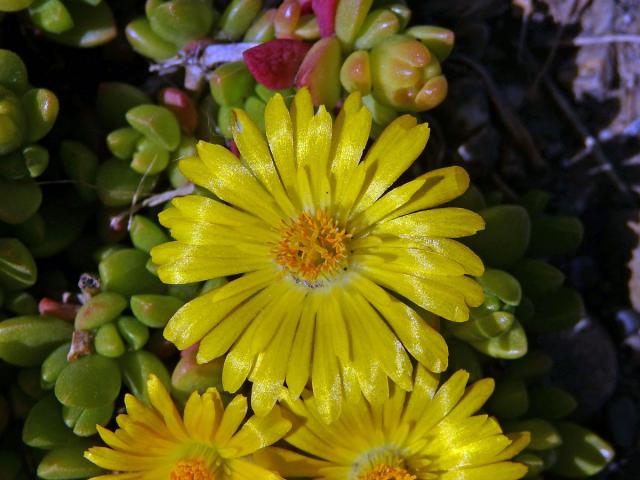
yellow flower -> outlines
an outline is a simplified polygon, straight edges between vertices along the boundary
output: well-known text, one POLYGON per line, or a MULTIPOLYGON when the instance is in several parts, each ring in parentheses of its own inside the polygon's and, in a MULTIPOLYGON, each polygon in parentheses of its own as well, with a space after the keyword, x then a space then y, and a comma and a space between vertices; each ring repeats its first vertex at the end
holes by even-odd
POLYGON ((438 389, 438 376, 418 367, 413 391, 409 394, 394 386, 390 397, 380 405, 369 405, 354 388, 338 421, 328 425, 321 420, 317 400, 312 397, 286 403, 294 426, 285 440, 305 454, 273 447, 264 449, 256 455, 256 461, 267 468, 278 472, 286 478, 308 477, 318 480, 515 480, 523 477, 528 471, 524 464, 508 461, 529 444, 529 433, 503 434, 497 420, 485 414, 473 415, 493 393, 494 383, 492 379, 483 379, 465 389, 468 379, 467 372, 458 371, 438 389))
POLYGON ((98 426, 99 434, 108 447, 94 447, 85 452, 85 457, 98 466, 118 473, 96 477, 91 480, 252 480, 256 479, 281 480, 280 476, 255 464, 247 456, 281 439, 291 426, 289 421, 281 417, 279 407, 274 408, 270 414, 264 417, 253 417, 243 423, 248 408, 246 398, 242 396, 236 396, 225 409, 216 389, 208 389, 203 395, 193 392, 186 404, 183 419, 165 388, 158 378, 152 375, 148 381, 148 390, 151 406, 147 406, 128 393, 125 398, 127 413, 118 416, 116 420, 120 428, 114 432, 98 426))
POLYGON ((434 326, 413 308, 413 304, 457 323, 468 319, 468 306, 478 306, 484 298, 480 286, 467 275, 482 275, 483 264, 471 250, 451 238, 471 235, 484 226, 481 216, 460 208, 432 208, 463 194, 470 181, 464 169, 454 166, 429 172, 399 187, 388 190, 425 148, 430 129, 406 114, 388 126, 362 159, 369 136, 372 117, 356 93, 348 97, 335 123, 323 106, 315 114, 308 90, 298 91, 289 113, 280 94, 271 98, 265 109, 266 138, 244 111, 234 110, 233 135, 241 160, 221 146, 200 142, 197 147, 198 157, 182 160, 179 167, 189 179, 213 192, 219 200, 193 195, 173 200, 173 206, 160 214, 160 220, 176 240, 153 248, 152 257, 162 281, 172 284, 194 282, 222 276, 241 275, 229 283, 187 303, 172 317, 163 334, 181 350, 201 341, 196 359, 202 363, 227 354, 223 369, 223 388, 234 393, 247 378, 253 382, 251 406, 258 415, 264 415, 274 406, 285 382, 292 397, 297 398, 310 380, 328 422, 338 417, 341 405, 343 369, 354 368, 364 395, 375 404, 388 396, 388 377, 407 391, 411 388, 411 356, 427 368, 438 373, 447 367, 447 345, 434 326))

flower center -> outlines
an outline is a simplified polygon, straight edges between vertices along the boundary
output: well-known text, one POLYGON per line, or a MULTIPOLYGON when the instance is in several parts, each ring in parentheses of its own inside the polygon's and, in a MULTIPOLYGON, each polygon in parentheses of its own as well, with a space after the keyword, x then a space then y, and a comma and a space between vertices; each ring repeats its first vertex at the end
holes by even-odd
POLYGON ((361 480, 415 480, 416 476, 410 474, 406 469, 384 464, 379 464, 358 479, 361 480))
POLYGON ((170 474, 170 480, 214 480, 214 475, 210 469, 202 460, 196 459, 190 459, 186 460, 181 460, 175 465, 170 474))
POLYGON ((315 283, 318 278, 336 274, 346 259, 347 253, 347 243, 351 235, 344 229, 339 227, 336 221, 323 210, 318 210, 313 214, 304 212, 294 221, 284 224, 281 230, 281 238, 274 248, 275 262, 287 270, 297 279, 310 286, 319 286, 315 283))

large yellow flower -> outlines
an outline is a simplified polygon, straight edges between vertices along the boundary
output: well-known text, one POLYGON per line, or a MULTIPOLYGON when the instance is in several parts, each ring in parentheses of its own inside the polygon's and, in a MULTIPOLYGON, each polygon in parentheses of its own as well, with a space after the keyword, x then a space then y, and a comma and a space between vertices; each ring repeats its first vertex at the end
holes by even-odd
POLYGON ((312 397, 287 403, 293 420, 293 428, 286 441, 308 455, 273 447, 266 448, 256 455, 257 462, 287 478, 307 477, 319 480, 515 480, 523 477, 528 470, 523 464, 509 461, 529 443, 529 433, 504 435, 497 421, 485 414, 473 415, 493 393, 494 383, 492 379, 483 379, 465 389, 468 378, 467 372, 458 371, 438 389, 438 377, 418 367, 413 391, 409 394, 394 386, 390 398, 380 405, 369 405, 354 388, 338 421, 328 425, 321 420, 317 399, 312 397))
POLYGON ((253 382, 251 406, 258 415, 265 415, 275 403, 285 382, 292 397, 297 398, 310 380, 326 420, 336 419, 340 411, 344 368, 353 368, 366 398, 378 404, 388 396, 388 378, 410 391, 412 369, 409 354, 431 371, 441 372, 447 367, 447 345, 436 329, 411 304, 458 323, 468 319, 468 305, 477 306, 484 300, 481 288, 468 275, 482 275, 483 265, 474 253, 452 238, 470 235, 485 226, 481 216, 460 208, 431 208, 457 197, 467 189, 470 178, 462 168, 452 167, 429 172, 397 188, 389 189, 425 148, 430 129, 406 114, 389 125, 362 159, 369 136, 372 117, 356 93, 348 97, 335 123, 323 106, 315 114, 308 90, 297 92, 290 113, 280 95, 270 98, 265 111, 266 138, 244 111, 234 110, 233 136, 242 158, 238 158, 222 146, 198 142, 198 157, 181 160, 180 169, 191 181, 213 192, 219 200, 193 195, 173 200, 173 206, 161 213, 160 220, 177 240, 153 248, 152 257, 162 281, 173 284, 200 281, 220 276, 241 275, 233 281, 186 304, 169 320, 164 336, 182 350, 200 341, 197 359, 202 363, 227 354, 223 369, 223 388, 234 393, 247 378, 253 382))
POLYGON ((209 388, 202 396, 196 392, 192 393, 186 404, 183 419, 165 388, 156 376, 149 376, 148 389, 151 406, 147 406, 128 393, 125 398, 127 413, 115 418, 120 427, 114 433, 98 425, 99 435, 109 447, 94 447, 85 452, 85 457, 100 467, 120 473, 95 477, 91 480, 281 480, 280 476, 256 464, 246 457, 281 439, 291 426, 289 421, 281 417, 279 407, 275 407, 270 414, 264 417, 253 417, 244 422, 248 407, 245 396, 236 396, 225 408, 217 391, 209 388))

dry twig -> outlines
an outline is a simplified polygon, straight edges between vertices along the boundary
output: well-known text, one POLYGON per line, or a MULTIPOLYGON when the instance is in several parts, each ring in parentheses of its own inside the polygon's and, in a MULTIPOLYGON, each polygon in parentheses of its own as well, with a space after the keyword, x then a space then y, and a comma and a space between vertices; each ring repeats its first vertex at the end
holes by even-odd
MULTIPOLYGON (((543 85, 575 131, 580 135, 585 146, 585 151, 593 156, 599 165, 598 171, 605 173, 616 187, 628 200, 633 206, 637 205, 637 200, 627 185, 617 172, 610 160, 606 156, 598 140, 591 134, 569 102, 551 79, 545 75, 542 79, 543 85)), ((579 155, 579 158, 583 158, 587 155, 579 155)))
POLYGON ((566 40, 561 43, 562 46, 582 46, 599 45, 613 43, 640 43, 640 35, 626 34, 606 34, 608 35, 590 36, 580 36, 566 40))
POLYGON ((546 162, 540 154, 530 133, 510 107, 500 92, 498 87, 488 72, 484 67, 465 55, 458 54, 454 57, 460 63, 474 71, 478 74, 485 85, 488 94, 492 102, 495 107, 499 117, 507 131, 511 136, 514 142, 525 155, 533 169, 540 171, 545 170, 549 167, 546 162))

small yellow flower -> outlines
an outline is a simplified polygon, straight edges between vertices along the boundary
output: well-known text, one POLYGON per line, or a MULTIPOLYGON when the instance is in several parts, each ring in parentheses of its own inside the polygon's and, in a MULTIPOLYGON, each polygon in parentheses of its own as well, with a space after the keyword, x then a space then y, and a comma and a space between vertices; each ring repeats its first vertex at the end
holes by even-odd
POLYGON ((148 389, 151 406, 146 405, 130 394, 125 397, 127 413, 118 416, 116 420, 120 428, 114 433, 98 425, 99 434, 108 447, 94 447, 85 452, 85 457, 95 464, 107 470, 112 470, 114 474, 95 477, 91 480, 281 480, 280 476, 255 464, 248 456, 281 439, 291 426, 291 422, 281 417, 279 406, 265 417, 253 417, 244 422, 248 407, 245 396, 236 396, 225 409, 217 391, 211 388, 201 395, 196 392, 192 393, 186 404, 183 419, 165 388, 156 376, 149 376, 148 389))
POLYGON ((473 415, 490 396, 494 388, 493 379, 482 379, 466 389, 469 374, 459 370, 438 389, 438 377, 418 366, 413 391, 408 394, 394 386, 390 397, 380 405, 370 405, 354 388, 338 421, 328 425, 321 420, 316 398, 309 397, 304 400, 287 401, 288 416, 292 418, 293 428, 285 440, 304 454, 271 446, 256 454, 256 462, 290 479, 304 477, 320 480, 514 480, 522 478, 528 471, 524 465, 510 460, 529 444, 529 433, 503 434, 497 420, 485 414, 473 415))
POLYGON ((407 115, 399 117, 386 128, 363 158, 371 126, 371 115, 356 93, 349 96, 335 122, 323 106, 315 114, 308 90, 298 91, 289 112, 280 94, 271 98, 265 109, 266 138, 245 112, 236 109, 233 132, 241 160, 222 146, 199 142, 198 157, 182 160, 179 167, 190 180, 214 193, 218 200, 195 195, 174 199, 173 206, 160 214, 160 223, 169 228, 176 241, 157 246, 151 252, 161 280, 173 284, 200 281, 221 276, 240 275, 224 286, 189 302, 172 317, 163 334, 181 350, 201 341, 196 359, 202 363, 224 356, 223 387, 233 393, 248 379, 253 382, 251 406, 258 415, 266 415, 278 399, 284 384, 295 399, 310 381, 328 422, 338 417, 341 406, 344 368, 354 368, 363 393, 374 404, 388 397, 388 377, 406 391, 411 389, 411 356, 431 371, 440 372, 447 368, 448 350, 433 317, 427 319, 414 305, 455 322, 468 320, 468 307, 482 304, 483 290, 468 275, 481 275, 484 265, 470 249, 452 239, 473 234, 485 225, 480 215, 460 208, 431 208, 456 198, 468 188, 469 177, 461 167, 450 167, 429 172, 397 188, 389 189, 425 148, 430 129, 407 115))

